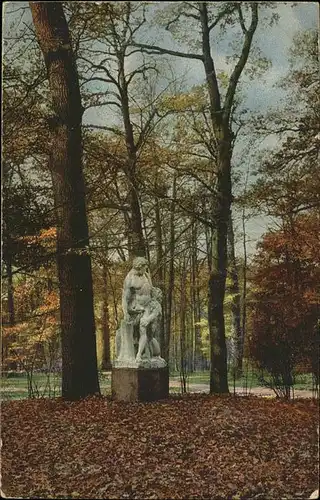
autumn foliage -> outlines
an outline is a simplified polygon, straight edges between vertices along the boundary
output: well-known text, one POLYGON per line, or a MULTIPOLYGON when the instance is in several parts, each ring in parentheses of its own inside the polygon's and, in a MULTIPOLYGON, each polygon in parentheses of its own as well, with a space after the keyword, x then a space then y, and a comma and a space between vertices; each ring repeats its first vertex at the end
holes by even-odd
POLYGON ((298 370, 306 372, 313 372, 318 380, 318 358, 320 295, 319 285, 320 279, 320 247, 319 243, 320 225, 319 215, 300 215, 292 224, 286 223, 282 229, 266 234, 260 246, 260 250, 256 260, 256 269, 254 279, 254 289, 252 309, 252 332, 250 346, 251 354, 260 368, 265 369, 285 384, 291 385, 294 372, 298 370))

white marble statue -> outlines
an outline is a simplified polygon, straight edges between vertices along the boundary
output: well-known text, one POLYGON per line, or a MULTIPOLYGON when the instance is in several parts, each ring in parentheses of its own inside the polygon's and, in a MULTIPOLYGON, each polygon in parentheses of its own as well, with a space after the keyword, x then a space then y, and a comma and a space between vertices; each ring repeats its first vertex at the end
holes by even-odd
POLYGON ((140 256, 134 259, 132 268, 127 275, 124 281, 122 303, 124 318, 116 335, 116 352, 117 358, 114 366, 155 368, 167 366, 165 360, 160 357, 160 347, 157 338, 160 332, 162 310, 161 305, 162 293, 160 289, 152 286, 152 282, 148 270, 148 261, 140 256))

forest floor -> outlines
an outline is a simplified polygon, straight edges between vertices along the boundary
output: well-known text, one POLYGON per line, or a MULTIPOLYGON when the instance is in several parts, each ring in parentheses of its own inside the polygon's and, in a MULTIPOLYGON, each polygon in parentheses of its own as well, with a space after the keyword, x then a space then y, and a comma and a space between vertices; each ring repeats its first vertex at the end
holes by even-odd
POLYGON ((2 490, 8 498, 30 498, 179 499, 285 499, 306 499, 318 485, 318 452, 316 428, 318 424, 318 402, 308 399, 287 402, 280 400, 254 397, 212 396, 204 394, 176 395, 155 403, 122 403, 113 401, 108 397, 95 397, 76 402, 66 402, 61 399, 46 399, 7 401, 2 404, 2 490))

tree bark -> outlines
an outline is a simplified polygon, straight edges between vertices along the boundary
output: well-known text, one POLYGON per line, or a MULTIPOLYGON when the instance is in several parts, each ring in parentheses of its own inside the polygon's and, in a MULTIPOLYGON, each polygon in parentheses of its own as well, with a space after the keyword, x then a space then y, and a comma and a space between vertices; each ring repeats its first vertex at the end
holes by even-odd
POLYGON ((231 142, 229 136, 229 127, 223 124, 220 97, 214 63, 211 55, 210 40, 210 35, 206 2, 200 2, 200 16, 202 31, 202 47, 203 61, 209 94, 211 121, 216 140, 217 148, 216 173, 217 178, 215 208, 212 218, 214 222, 213 238, 211 247, 212 253, 208 286, 208 312, 210 339, 210 356, 211 360, 210 383, 210 393, 221 393, 228 392, 227 369, 227 354, 225 337, 224 306, 227 259, 227 227, 231 202, 231 178, 230 174, 231 160, 231 142))
POLYGON ((71 45, 68 27, 64 14, 62 4, 58 2, 30 2, 30 6, 36 33, 45 61, 52 99, 53 115, 50 120, 51 146, 50 165, 53 183, 57 230, 57 258, 60 294, 61 333, 62 345, 62 397, 69 400, 76 400, 99 392, 92 282, 91 260, 88 249, 89 241, 85 199, 85 189, 82 162, 82 136, 81 132, 82 112, 79 84, 75 60, 71 45))
POLYGON ((225 336, 224 305, 227 263, 227 230, 231 198, 230 192, 231 190, 230 171, 229 164, 230 160, 226 152, 227 147, 222 143, 219 153, 217 168, 218 170, 216 210, 214 216, 216 227, 213 233, 212 252, 212 260, 211 269, 208 286, 208 313, 210 337, 211 368, 210 375, 210 393, 229 393, 227 375, 227 353, 225 336))

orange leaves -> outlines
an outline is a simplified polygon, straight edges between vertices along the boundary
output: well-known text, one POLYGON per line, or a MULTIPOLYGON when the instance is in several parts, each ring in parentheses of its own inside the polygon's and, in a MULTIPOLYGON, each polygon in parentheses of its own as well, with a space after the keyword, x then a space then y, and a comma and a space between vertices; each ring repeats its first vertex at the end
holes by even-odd
POLYGON ((259 291, 275 298, 280 294, 280 305, 286 295, 290 295, 290 301, 298 310, 302 307, 303 299, 310 300, 314 303, 317 299, 317 293, 320 276, 320 237, 320 217, 310 214, 299 217, 279 230, 267 233, 259 246, 260 250, 255 262, 255 282, 259 291))
POLYGON ((7 340, 13 339, 20 335, 25 333, 27 331, 28 327, 28 323, 27 322, 23 322, 13 326, 3 326, 2 333, 3 331, 3 337, 7 340))
POLYGON ((4 444, 2 472, 4 493, 8 496, 80 498, 168 498, 183 499, 236 498, 240 500, 254 497, 276 499, 301 493, 302 498, 315 489, 317 481, 317 452, 315 428, 317 419, 317 406, 310 401, 287 403, 255 398, 221 398, 199 395, 186 398, 174 398, 151 404, 117 403, 105 398, 89 398, 79 402, 67 403, 60 400, 28 400, 3 404, 2 436, 4 444))
POLYGON ((24 242, 27 246, 31 247, 34 245, 39 245, 39 244, 48 249, 53 249, 55 248, 56 240, 56 227, 52 227, 48 229, 44 229, 39 232, 39 234, 30 236, 23 236, 17 239, 20 241, 24 242))
POLYGON ((46 242, 54 240, 56 238, 56 234, 57 232, 55 227, 52 227, 48 229, 41 230, 39 234, 39 239, 40 241, 44 241, 46 242))
POLYGON ((310 259, 314 262, 320 263, 320 216, 316 213, 310 213, 296 217, 286 224, 279 230, 267 233, 260 244, 260 257, 265 253, 271 256, 283 259, 288 254, 292 257, 306 259, 310 259))
POLYGON ((53 291, 47 293, 44 297, 43 303, 40 307, 36 308, 38 309, 34 312, 39 315, 44 314, 49 314, 58 311, 59 307, 59 297, 57 292, 53 291))
POLYGON ((320 300, 320 291, 317 289, 308 289, 310 290, 306 290, 303 295, 304 300, 308 302, 310 304, 315 305, 319 304, 320 300))

